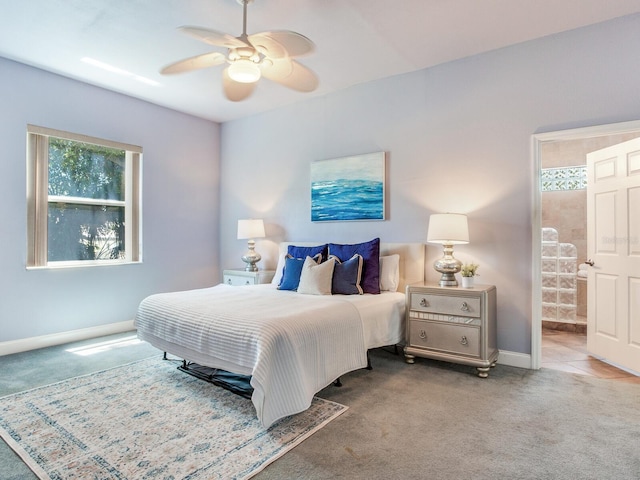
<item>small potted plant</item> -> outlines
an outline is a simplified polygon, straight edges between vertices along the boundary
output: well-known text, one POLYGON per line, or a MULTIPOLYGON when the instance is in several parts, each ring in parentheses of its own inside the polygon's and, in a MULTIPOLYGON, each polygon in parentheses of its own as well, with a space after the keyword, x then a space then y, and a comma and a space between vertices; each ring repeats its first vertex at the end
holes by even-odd
POLYGON ((477 271, 480 265, 472 263, 468 263, 470 264, 465 264, 461 267, 462 285, 463 288, 472 288, 474 284, 474 276, 478 275, 477 271))

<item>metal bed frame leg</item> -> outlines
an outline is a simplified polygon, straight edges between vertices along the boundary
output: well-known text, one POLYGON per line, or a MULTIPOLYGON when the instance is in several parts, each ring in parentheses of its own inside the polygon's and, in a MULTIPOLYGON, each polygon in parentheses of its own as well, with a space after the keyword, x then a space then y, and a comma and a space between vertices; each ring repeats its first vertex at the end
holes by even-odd
MULTIPOLYGON (((186 359, 182 359, 182 368, 187 369, 189 365, 189 363, 186 359)), ((163 352, 163 360, 170 360, 167 356, 167 351, 163 352)), ((179 359, 175 359, 172 361, 180 361, 179 359)))

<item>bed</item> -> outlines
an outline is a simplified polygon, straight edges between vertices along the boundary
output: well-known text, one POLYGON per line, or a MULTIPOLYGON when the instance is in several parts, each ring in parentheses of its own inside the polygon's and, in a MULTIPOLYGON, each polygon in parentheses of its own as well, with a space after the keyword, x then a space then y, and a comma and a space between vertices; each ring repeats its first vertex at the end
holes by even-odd
MULTIPOLYGON (((396 291, 383 291, 376 295, 365 293, 361 295, 313 295, 277 288, 286 280, 277 276, 272 284, 235 287, 223 284, 203 289, 152 295, 141 302, 135 320, 138 337, 163 351, 197 364, 249 376, 253 392, 251 396, 259 420, 266 428, 282 417, 306 410, 317 392, 347 373, 367 366, 367 351, 373 348, 400 343, 404 336, 405 285, 424 280, 424 244, 393 244, 379 243, 379 257, 392 258, 397 255, 396 291)), ((277 271, 282 272, 286 253, 291 248, 304 248, 321 244, 314 242, 281 243, 277 271)))

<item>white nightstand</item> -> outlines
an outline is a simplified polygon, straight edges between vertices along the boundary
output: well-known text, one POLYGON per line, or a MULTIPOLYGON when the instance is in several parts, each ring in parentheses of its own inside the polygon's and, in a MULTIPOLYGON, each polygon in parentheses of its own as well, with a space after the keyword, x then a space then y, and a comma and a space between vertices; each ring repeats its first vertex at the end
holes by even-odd
POLYGON ((428 285, 408 285, 406 291, 406 336, 405 359, 407 363, 414 363, 415 356, 435 359, 475 366, 480 377, 486 378, 491 367, 495 366, 498 357, 496 315, 496 287, 491 285, 477 285, 471 288, 443 287, 428 285))
POLYGON ((227 269, 223 271, 223 282, 229 285, 238 286, 270 283, 275 274, 275 270, 259 270, 256 272, 252 272, 241 269, 227 269))

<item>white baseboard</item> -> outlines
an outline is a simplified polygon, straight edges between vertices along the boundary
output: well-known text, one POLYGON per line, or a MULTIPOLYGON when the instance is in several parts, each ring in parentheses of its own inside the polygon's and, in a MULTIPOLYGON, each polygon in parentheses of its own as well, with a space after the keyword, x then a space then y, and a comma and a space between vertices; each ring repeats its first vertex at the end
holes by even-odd
POLYGON ((53 334, 10 341, 0 343, 0 356, 48 347, 78 341, 134 330, 134 324, 133 320, 87 328, 53 334))
POLYGON ((532 369, 532 363, 530 354, 526 354, 515 352, 500 350, 498 360, 498 364, 528 369, 532 369))
MULTIPOLYGON (((132 320, 122 322, 59 333, 5 342, 0 343, 0 356, 42 348, 114 334, 126 332, 134 330, 134 322, 132 320)), ((515 352, 500 350, 498 360, 498 364, 528 369, 532 369, 531 355, 515 352)))

